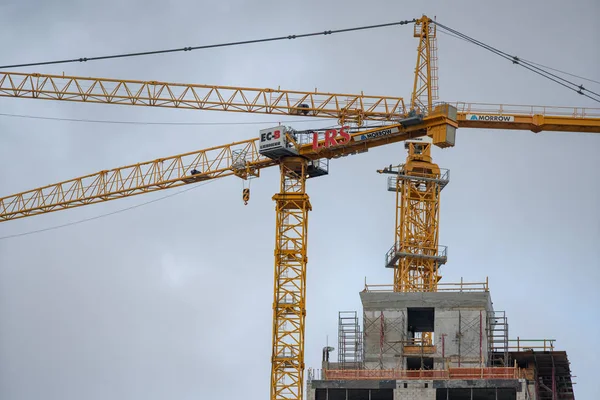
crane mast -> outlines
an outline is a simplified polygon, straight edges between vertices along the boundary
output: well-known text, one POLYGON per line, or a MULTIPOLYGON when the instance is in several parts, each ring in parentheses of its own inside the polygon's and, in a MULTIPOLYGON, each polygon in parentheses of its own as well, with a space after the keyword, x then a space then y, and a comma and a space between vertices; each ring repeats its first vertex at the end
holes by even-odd
MULTIPOLYGON (((388 181, 388 190, 396 192, 396 220, 394 244, 386 255, 386 267, 394 268, 394 292, 436 291, 440 277, 439 268, 446 260, 446 251, 438 249, 439 225, 439 199, 441 190, 448 182, 447 172, 442 175, 439 167, 432 162, 431 149, 434 140, 426 135, 418 141, 411 140, 404 143, 408 153, 405 164, 397 168, 390 168, 379 171, 394 174, 388 181)), ((426 16, 415 22, 414 34, 419 40, 414 86, 411 103, 411 112, 431 112, 434 88, 435 66, 436 33, 435 27, 426 16)), ((439 147, 447 147, 454 144, 453 131, 444 131, 444 126, 431 127, 428 132, 434 139, 443 134, 452 136, 451 144, 436 141, 439 147)), ((451 114, 455 117, 455 110, 450 110, 451 114)))
MULTIPOLYGON (((376 147, 404 141, 408 154, 404 164, 377 171, 388 174, 388 190, 396 193, 394 243, 386 255, 385 266, 394 270, 394 292, 435 292, 441 276, 439 270, 447 258, 446 248, 438 244, 440 199, 441 190, 448 184, 449 172, 432 162, 431 149, 433 145, 443 148, 454 146, 456 128, 470 128, 567 131, 600 133, 600 109, 559 109, 458 103, 433 104, 438 97, 436 26, 425 15, 414 23, 414 37, 419 38, 413 90, 409 107, 398 97, 271 89, 80 77, 31 73, 0 72, 0 97, 6 97, 93 103, 330 118, 336 118, 342 128, 312 133, 312 140, 304 141, 293 130, 280 126, 260 131, 260 137, 179 155, 112 169, 0 198, 0 222, 211 180, 233 175, 246 179, 259 176, 261 169, 277 165, 280 170, 280 190, 274 196, 276 217, 274 264, 274 284, 270 399, 275 400, 299 400, 303 398, 308 213, 312 209, 306 187, 307 179, 328 174, 328 164, 325 160, 362 153, 376 147), (364 121, 379 121, 382 126, 363 128, 364 121)), ((421 332, 421 343, 430 344, 433 338, 431 332, 421 332)), ((244 202, 248 200, 249 193, 246 189, 243 193, 244 202)))
POLYGON ((306 308, 305 304, 306 286, 307 240, 308 213, 311 209, 309 197, 306 193, 306 181, 308 173, 308 164, 306 159, 301 157, 285 157, 280 164, 280 173, 281 177, 280 192, 273 197, 276 203, 275 277, 274 282, 273 327, 271 382, 271 399, 302 399, 305 366, 304 359, 304 343, 306 308))
POLYGON ((436 26, 432 23, 428 17, 424 16, 415 22, 413 36, 419 39, 415 72, 415 76, 411 101, 411 110, 419 110, 422 112, 428 112, 432 110, 433 100, 438 100, 437 71, 437 53, 436 26))
POLYGON ((408 154, 405 164, 395 167, 389 167, 379 171, 394 175, 388 178, 388 190, 396 193, 396 225, 394 246, 386 253, 386 268, 394 268, 394 292, 427 292, 436 291, 437 284, 440 279, 439 269, 446 261, 446 248, 438 245, 440 192, 448 184, 448 170, 442 170, 431 160, 431 141, 424 139, 420 141, 412 140, 405 142, 408 154))
MULTIPOLYGON (((425 136, 422 142, 410 141, 405 143, 408 153, 406 163, 395 170, 386 171, 397 175, 389 180, 388 189, 396 192, 395 242, 393 246, 386 254, 386 267, 393 267, 393 291, 398 292, 434 292, 441 277, 439 267, 446 262, 446 248, 438 249, 440 195, 441 190, 448 183, 447 174, 442 175, 438 166, 431 161, 431 146, 433 142, 430 137, 425 136)), ((414 85, 411 102, 411 113, 427 114, 432 112, 434 96, 437 100, 437 54, 436 27, 424 16, 415 23, 413 36, 419 39, 414 85)), ((440 147, 448 147, 448 144, 438 140, 441 135, 449 134, 454 145, 454 131, 443 132, 444 127, 433 127, 431 133, 440 147)), ((432 332, 420 332, 420 345, 432 345, 433 337, 432 332)))

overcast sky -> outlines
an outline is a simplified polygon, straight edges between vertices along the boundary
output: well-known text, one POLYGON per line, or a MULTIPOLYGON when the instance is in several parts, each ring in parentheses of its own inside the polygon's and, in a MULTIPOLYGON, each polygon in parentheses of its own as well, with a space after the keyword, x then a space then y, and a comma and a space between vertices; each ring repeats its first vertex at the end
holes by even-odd
MULTIPOLYGON (((132 399, 267 398, 269 391, 275 213, 271 197, 278 189, 278 171, 273 167, 251 183, 252 197, 248 207, 241 202, 242 180, 232 177, 129 211, 56 230, 0 240, 0 398, 13 400, 132 399)), ((558 349, 568 350, 579 399, 591 399, 597 394, 598 316, 600 268, 600 138, 592 134, 511 132, 461 129, 454 148, 433 150, 435 162, 451 171, 451 182, 442 192, 440 244, 449 245, 449 263, 442 268, 445 282, 490 280, 495 308, 508 313, 511 337, 556 339, 558 349)), ((557 1, 448 2, 346 1, 114 1, 62 1, 0 0, 0 34, 3 44, 0 65, 196 45, 352 27, 415 18, 424 13, 446 25, 523 58, 599 81, 600 4, 597 0, 557 1)), ((282 117, 66 103, 0 98, 1 114, 118 121, 171 122, 266 122, 255 125, 180 126, 108 124, 56 121, 0 116, 0 197, 93 172, 257 136, 258 130, 275 124, 282 117)), ((327 91, 411 97, 417 43, 410 25, 324 37, 168 55, 20 69, 24 71, 118 78, 327 91)), ((404 160, 404 145, 398 144, 332 162, 330 175, 307 183, 314 210, 310 213, 306 358, 307 367, 318 367, 325 340, 337 347, 337 311, 361 309, 358 293, 365 283, 392 283, 392 272, 383 267, 384 255, 394 241, 394 195, 386 191, 386 180, 375 169, 404 160)), ((598 107, 594 102, 458 39, 439 35, 440 100, 497 103, 598 107)), ((103 204, 0 223, 0 238, 103 215, 165 196, 165 191, 103 204)), ((290 124, 297 128, 318 128, 325 123, 303 119, 290 124)), ((598 92, 600 85, 578 80, 598 92)))

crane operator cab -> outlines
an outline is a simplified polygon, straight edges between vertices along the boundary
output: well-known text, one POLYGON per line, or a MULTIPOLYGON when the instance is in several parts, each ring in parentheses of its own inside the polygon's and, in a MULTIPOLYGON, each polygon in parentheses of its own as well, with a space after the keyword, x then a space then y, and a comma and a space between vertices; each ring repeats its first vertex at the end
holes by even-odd
MULTIPOLYGON (((297 146, 301 144, 302 140, 302 134, 284 126, 278 126, 276 127, 260 130, 259 145, 259 153, 264 156, 276 160, 286 157, 295 156, 299 155, 297 146)), ((306 173, 307 173, 307 178, 311 178, 328 174, 329 166, 329 159, 312 159, 308 161, 306 173)))
POLYGON ((282 157, 293 156, 298 156, 298 151, 294 142, 295 136, 286 126, 278 126, 271 128, 260 130, 259 145, 259 153, 272 159, 278 159, 282 157))

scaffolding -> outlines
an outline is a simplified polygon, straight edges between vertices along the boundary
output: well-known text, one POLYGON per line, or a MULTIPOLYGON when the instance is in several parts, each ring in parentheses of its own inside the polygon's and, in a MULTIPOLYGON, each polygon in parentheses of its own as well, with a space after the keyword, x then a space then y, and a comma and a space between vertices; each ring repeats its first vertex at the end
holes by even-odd
POLYGON ((362 338, 362 332, 360 327, 358 315, 356 311, 340 311, 338 314, 338 364, 340 369, 357 369, 362 362, 363 343, 362 338))
POLYGON ((365 356, 363 360, 365 369, 377 369, 381 370, 393 367, 396 368, 401 367, 396 364, 402 360, 400 356, 403 352, 403 344, 406 340, 405 315, 403 311, 390 312, 376 311, 364 311, 363 316, 364 326, 365 356))
MULTIPOLYGON (((485 366, 484 359, 484 339, 483 335, 485 331, 484 324, 484 318, 482 310, 472 311, 458 310, 458 331, 455 339, 458 346, 458 367, 462 367, 478 365, 481 367, 485 366)), ((487 348, 485 348, 486 357, 487 359, 487 348)))
POLYGON ((488 326, 488 331, 489 363, 493 366, 507 366, 509 361, 508 360, 509 342, 508 335, 508 324, 505 311, 493 311, 489 313, 488 326))

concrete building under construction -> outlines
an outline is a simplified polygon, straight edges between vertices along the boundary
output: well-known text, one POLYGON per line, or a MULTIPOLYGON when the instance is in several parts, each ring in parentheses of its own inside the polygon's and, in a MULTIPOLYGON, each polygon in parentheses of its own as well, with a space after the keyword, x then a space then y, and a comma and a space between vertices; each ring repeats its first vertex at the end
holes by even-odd
POLYGON ((437 292, 396 292, 391 285, 366 285, 360 295, 363 307, 362 322, 358 312, 339 312, 337 360, 330 359, 333 347, 324 347, 321 368, 308 370, 307 399, 313 400, 543 400, 574 399, 570 368, 566 352, 555 350, 552 339, 527 340, 510 338, 507 317, 503 311, 494 310, 488 283, 439 284, 437 292))

